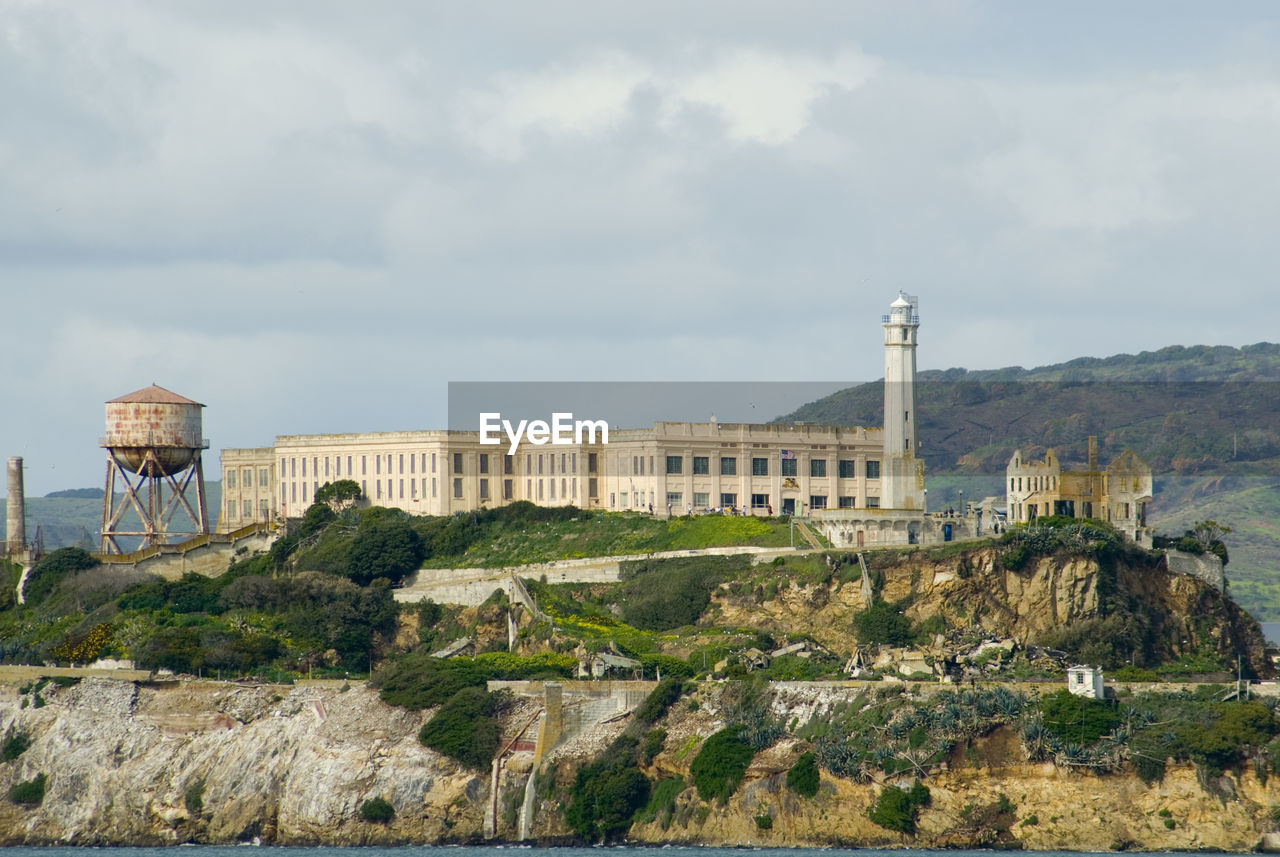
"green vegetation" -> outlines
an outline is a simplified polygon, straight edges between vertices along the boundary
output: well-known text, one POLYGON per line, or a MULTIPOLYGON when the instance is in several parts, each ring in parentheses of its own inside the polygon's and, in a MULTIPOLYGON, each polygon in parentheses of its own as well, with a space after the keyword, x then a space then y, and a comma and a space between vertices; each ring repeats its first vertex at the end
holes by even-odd
POLYGON ((503 652, 481 654, 473 658, 438 659, 424 653, 409 654, 390 662, 373 676, 369 683, 380 691, 381 698, 389 704, 415 710, 441 705, 461 690, 468 687, 484 687, 489 680, 568 678, 577 665, 577 660, 569 655, 543 654, 524 657, 503 652))
POLYGON ((707 801, 716 800, 723 804, 728 800, 741 782, 754 753, 753 747, 743 738, 744 727, 732 726, 710 735, 689 767, 691 776, 700 798, 707 801))
POLYGON ((853 626, 860 643, 879 643, 899 647, 910 645, 912 638, 911 622, 904 614, 904 605, 877 600, 872 606, 854 615, 853 626))
POLYGON ((930 799, 929 790, 917 780, 908 792, 893 786, 886 787, 879 795, 876 803, 868 812, 869 819, 881 827, 910 835, 914 834, 920 808, 929 804, 930 799))
POLYGON ((686 786, 684 779, 680 777, 675 777, 659 781, 652 789, 647 805, 639 815, 638 820, 644 823, 660 822, 664 830, 669 827, 675 813, 675 803, 678 796, 682 793, 686 786))
POLYGON ((652 785, 636 765, 636 739, 625 734, 596 760, 579 769, 570 792, 570 801, 565 811, 565 819, 576 834, 591 842, 609 841, 626 832, 637 813, 648 805, 652 785))
POLYGON ((24 585, 24 596, 30 604, 37 604, 46 599, 59 581, 75 573, 96 567, 99 563, 84 549, 77 547, 66 547, 52 552, 39 560, 31 569, 24 585))
POLYGON ((198 817, 203 811, 203 796, 205 785, 204 779, 198 779, 189 785, 184 794, 184 806, 193 817, 198 817))
POLYGON ((386 824, 393 820, 395 813, 394 807, 385 799, 379 795, 364 801, 361 805, 359 812, 361 819, 369 822, 386 824))
POLYGON ((8 731, 0 748, 0 762, 8 762, 18 759, 31 745, 31 740, 29 735, 15 726, 11 726, 8 731))
POLYGON ((1095 700, 1073 694, 1064 689, 1042 698, 1040 703, 1045 728, 1063 741, 1073 741, 1083 746, 1096 743, 1102 736, 1112 733, 1121 722, 1121 718, 1115 707, 1102 700, 1095 700))
POLYGON ((786 780, 786 784, 789 789, 803 797, 813 797, 818 793, 820 782, 820 772, 813 752, 809 751, 802 754, 788 771, 786 780))
POLYGON ((648 695, 636 712, 636 719, 645 723, 653 723, 658 721, 676 701, 680 698, 684 691, 684 683, 682 679, 675 677, 663 678, 648 695))
POLYGON ((21 781, 12 785, 9 790, 9 799, 16 804, 30 806, 41 805, 45 796, 47 779, 45 774, 40 773, 30 781, 21 781))
POLYGON ((498 748, 500 725, 497 716, 503 705, 502 695, 490 693, 481 687, 464 687, 452 695, 420 730, 418 739, 422 744, 443 754, 468 767, 478 770, 486 770, 498 748))

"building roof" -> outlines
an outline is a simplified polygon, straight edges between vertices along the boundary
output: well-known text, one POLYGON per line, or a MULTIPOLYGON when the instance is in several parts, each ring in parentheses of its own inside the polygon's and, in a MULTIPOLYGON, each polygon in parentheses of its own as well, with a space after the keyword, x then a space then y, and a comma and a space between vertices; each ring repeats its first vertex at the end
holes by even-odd
POLYGON ((107 403, 182 404, 203 407, 203 404, 189 399, 153 383, 149 386, 117 398, 108 401, 107 403))

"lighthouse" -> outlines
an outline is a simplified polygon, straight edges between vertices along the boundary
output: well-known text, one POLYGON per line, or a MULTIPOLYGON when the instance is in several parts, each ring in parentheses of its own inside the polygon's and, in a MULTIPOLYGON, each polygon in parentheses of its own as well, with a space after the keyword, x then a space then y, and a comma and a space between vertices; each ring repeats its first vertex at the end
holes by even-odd
POLYGON ((881 490, 881 507, 890 509, 923 510, 924 483, 923 462, 917 458, 916 367, 916 354, 919 319, 917 298, 900 291, 888 314, 882 317, 885 353, 882 481, 881 490))

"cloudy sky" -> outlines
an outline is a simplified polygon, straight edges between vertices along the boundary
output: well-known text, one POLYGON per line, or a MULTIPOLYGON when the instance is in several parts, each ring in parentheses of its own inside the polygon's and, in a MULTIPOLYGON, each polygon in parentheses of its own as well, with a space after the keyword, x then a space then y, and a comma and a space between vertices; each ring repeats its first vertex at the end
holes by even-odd
POLYGON ((463 380, 872 380, 881 374, 879 317, 900 288, 921 297, 921 367, 993 368, 1200 343, 1237 345, 1278 338, 1280 241, 1280 6, 1274 3, 726 2, 152 2, 0 0, 0 281, 3 298, 0 455, 25 455, 29 494, 102 483, 103 401, 155 382, 203 402, 212 449, 268 445, 275 434, 443 427, 447 382, 463 380))

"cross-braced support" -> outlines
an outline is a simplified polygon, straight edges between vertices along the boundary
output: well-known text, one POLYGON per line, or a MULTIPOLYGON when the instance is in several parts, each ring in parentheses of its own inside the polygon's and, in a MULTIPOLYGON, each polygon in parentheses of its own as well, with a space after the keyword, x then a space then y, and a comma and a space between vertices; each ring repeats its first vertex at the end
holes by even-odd
POLYGON ((167 473, 153 450, 147 450, 144 460, 135 474, 129 473, 109 454, 107 466, 100 549, 102 553, 120 554, 125 552, 117 541, 118 537, 141 537, 140 549, 168 543, 169 536, 186 538, 209 533, 208 516, 201 455, 197 452, 190 466, 177 474, 167 473), (140 522, 140 529, 120 529, 125 515, 130 509, 134 512, 140 522), (194 480, 196 488, 196 508, 192 507, 185 493, 194 480), (174 529, 171 525, 176 517, 181 525, 190 522, 192 528, 174 529), (116 498, 117 480, 123 492, 117 503, 116 498), (164 497, 164 485, 169 487, 169 497, 164 497), (186 521, 177 515, 179 511, 185 513, 186 521))

